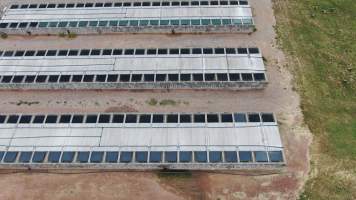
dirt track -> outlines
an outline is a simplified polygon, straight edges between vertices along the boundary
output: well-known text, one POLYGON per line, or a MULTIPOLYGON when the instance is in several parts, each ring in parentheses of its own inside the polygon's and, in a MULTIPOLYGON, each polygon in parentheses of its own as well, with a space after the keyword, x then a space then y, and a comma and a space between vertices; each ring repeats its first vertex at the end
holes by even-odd
POLYGON ((263 111, 276 113, 280 124, 282 140, 285 147, 287 166, 280 175, 258 176, 210 174, 200 174, 184 180, 180 183, 158 179, 154 173, 110 173, 79 175, 16 174, 0 175, 1 199, 174 199, 296 199, 296 193, 307 174, 308 166, 308 145, 311 141, 310 134, 302 125, 303 120, 299 106, 299 96, 292 90, 291 76, 286 67, 287 62, 282 52, 276 48, 274 31, 273 26, 275 22, 273 15, 271 0, 249 0, 254 9, 257 32, 251 35, 235 34, 160 36, 162 35, 121 35, 81 36, 73 40, 69 40, 57 37, 34 37, 30 40, 22 37, 10 37, 5 40, 0 40, 1 49, 32 48, 49 48, 132 47, 162 47, 227 46, 257 46, 261 48, 263 54, 267 61, 267 73, 270 83, 266 90, 237 92, 227 91, 181 91, 159 92, 91 91, 44 91, 40 92, 26 91, 0 91, 0 106, 1 112, 101 112, 124 111, 152 112, 237 111, 263 111), (159 101, 166 99, 174 101, 176 105, 152 106, 147 103, 152 97, 159 101))

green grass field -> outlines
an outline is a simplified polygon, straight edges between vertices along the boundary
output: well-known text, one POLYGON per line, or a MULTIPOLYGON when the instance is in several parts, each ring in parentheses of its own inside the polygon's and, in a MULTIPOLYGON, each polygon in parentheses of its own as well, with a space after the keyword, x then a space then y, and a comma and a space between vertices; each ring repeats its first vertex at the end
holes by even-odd
POLYGON ((343 199, 356 199, 356 0, 274 0, 274 5, 277 23, 278 42, 288 55, 290 59, 290 68, 295 77, 296 87, 302 98, 301 104, 306 122, 315 137, 311 150, 312 155, 310 178, 305 186, 305 190, 299 199, 343 199))

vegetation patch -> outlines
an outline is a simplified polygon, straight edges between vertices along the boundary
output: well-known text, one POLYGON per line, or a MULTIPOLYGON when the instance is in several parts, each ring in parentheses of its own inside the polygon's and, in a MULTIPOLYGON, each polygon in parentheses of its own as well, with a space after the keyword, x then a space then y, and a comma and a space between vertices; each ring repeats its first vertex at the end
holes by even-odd
POLYGON ((177 101, 169 99, 165 99, 158 101, 157 99, 153 98, 152 98, 148 100, 147 99, 146 104, 147 104, 151 106, 174 106, 183 104, 184 105, 189 105, 189 102, 187 101, 183 101, 183 102, 179 100, 177 101))
POLYGON ((301 96, 301 104, 306 123, 314 135, 314 139, 311 151, 312 157, 310 177, 299 199, 356 199, 356 106, 356 13, 356 4, 354 0, 301 0, 297 1, 291 0, 274 0, 274 8, 277 20, 277 32, 279 44, 289 56, 291 61, 289 66, 295 78, 296 88, 301 96))
POLYGON ((164 106, 174 106, 178 103, 176 101, 168 99, 163 99, 165 100, 161 100, 159 103, 159 105, 164 106))
POLYGON ((63 32, 62 32, 57 35, 60 37, 66 37, 66 34, 63 32))
POLYGON ((194 174, 190 171, 174 171, 165 170, 158 172, 157 175, 160 185, 166 189, 168 191, 170 191, 177 194, 185 199, 208 199, 205 195, 203 190, 199 182, 199 175, 195 174, 194 174))
POLYGON ((28 105, 29 106, 38 104, 41 102, 35 101, 31 101, 33 102, 27 101, 23 101, 21 100, 17 102, 10 102, 10 104, 14 104, 18 106, 24 105, 28 105))
POLYGON ((70 32, 66 33, 65 32, 61 32, 57 35, 60 37, 64 38, 73 39, 77 37, 77 34, 75 33, 70 32))
POLYGON ((168 180, 177 179, 183 179, 192 178, 192 173, 189 171, 161 171, 157 173, 157 176, 161 179, 170 179, 168 180))
POLYGON ((9 36, 5 33, 0 33, 0 38, 3 39, 7 39, 8 37, 9 36))
POLYGON ((151 106, 155 106, 159 103, 158 102, 155 98, 151 98, 150 100, 146 101, 147 104, 151 106))
POLYGON ((68 32, 68 37, 69 39, 73 39, 77 37, 77 34, 75 33, 70 32, 69 34, 68 32))

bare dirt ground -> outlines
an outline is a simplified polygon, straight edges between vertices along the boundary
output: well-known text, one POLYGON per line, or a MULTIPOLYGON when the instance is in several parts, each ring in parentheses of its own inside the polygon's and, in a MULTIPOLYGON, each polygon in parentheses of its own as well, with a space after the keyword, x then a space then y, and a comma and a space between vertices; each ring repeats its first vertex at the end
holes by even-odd
POLYGON ((305 180, 309 168, 308 147, 311 141, 311 134, 303 125, 303 119, 299 106, 299 95, 293 91, 292 77, 287 68, 287 62, 283 54, 275 45, 274 19, 271 0, 249 0, 254 9, 257 31, 251 35, 237 34, 191 35, 116 35, 80 36, 75 39, 70 40, 54 36, 50 37, 9 37, 5 40, 0 40, 1 49, 34 48, 39 49, 43 48, 140 47, 182 47, 209 46, 213 47, 224 46, 256 46, 260 47, 266 60, 268 76, 270 83, 265 90, 255 91, 242 91, 238 92, 228 91, 138 91, 134 92, 120 91, 0 91, 0 109, 2 113, 21 112, 35 113, 40 112, 148 112, 190 112, 199 111, 203 112, 242 111, 253 111, 276 112, 279 121, 282 140, 285 150, 287 165, 283 171, 279 174, 260 176, 253 176, 253 172, 248 172, 243 175, 215 174, 207 173, 193 173, 192 177, 177 181, 158 178, 155 173, 141 172, 118 172, 90 174, 76 174, 72 175, 27 173, 11 174, 0 174, 1 199, 139 199, 278 199, 296 199, 297 194, 305 180), (152 98, 158 101, 157 105, 148 104, 152 98), (159 104, 164 100, 170 100, 169 104, 159 104))

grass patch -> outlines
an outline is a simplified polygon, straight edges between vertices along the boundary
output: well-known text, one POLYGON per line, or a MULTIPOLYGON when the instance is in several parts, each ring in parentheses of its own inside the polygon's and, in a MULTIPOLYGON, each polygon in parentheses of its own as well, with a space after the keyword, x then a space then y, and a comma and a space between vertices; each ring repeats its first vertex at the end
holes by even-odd
POLYGON ((75 33, 69 32, 68 34, 68 38, 71 39, 73 39, 77 37, 77 34, 75 33))
POLYGON ((61 32, 57 35, 62 38, 66 38, 67 37, 69 39, 74 39, 78 36, 76 35, 78 34, 70 32, 66 33, 65 32, 61 32))
POLYGON ((25 105, 31 106, 32 105, 36 105, 40 103, 41 102, 35 101, 31 101, 33 102, 27 101, 23 101, 21 100, 17 102, 10 102, 10 104, 14 104, 18 106, 25 105))
POLYGON ((163 99, 165 100, 161 100, 159 103, 159 105, 164 106, 174 106, 178 103, 176 101, 168 99, 163 99))
POLYGON ((190 104, 188 101, 181 101, 179 100, 177 101, 169 99, 165 99, 160 101, 156 100, 158 99, 152 98, 148 100, 147 99, 146 104, 147 104, 151 106, 158 106, 156 105, 163 106, 171 106, 182 105, 180 104, 186 105, 186 106, 190 104))
POLYGON ((58 35, 60 37, 64 37, 62 38, 66 37, 66 33, 62 32, 61 31, 58 35))
POLYGON ((183 199, 208 199, 201 187, 198 176, 190 171, 159 171, 161 172, 157 172, 157 175, 160 185, 168 191, 174 192, 180 194, 178 195, 185 198, 183 199))
POLYGON ((0 33, 0 38, 3 39, 7 39, 8 37, 9 36, 5 33, 0 33))
POLYGON ((187 101, 183 101, 184 106, 185 105, 189 105, 190 103, 187 101))
POLYGON ((256 32, 257 30, 256 26, 253 27, 253 32, 256 32))
POLYGON ((312 167, 311 176, 300 199, 356 199, 356 172, 355 168, 356 160, 356 34, 356 5, 354 0, 301 0, 297 1, 291 0, 274 0, 274 5, 277 22, 277 28, 278 42, 292 60, 290 67, 295 77, 296 87, 301 96, 301 104, 306 123, 314 135, 314 141, 312 149, 312 167), (343 177, 340 172, 348 175, 343 177))
POLYGON ((158 102, 155 98, 151 98, 150 100, 146 101, 147 104, 151 106, 155 106, 159 103, 158 102))
POLYGON ((176 171, 178 172, 172 171, 161 171, 157 173, 157 175, 160 179, 171 180, 188 179, 192 178, 192 173, 189 171, 176 171))

